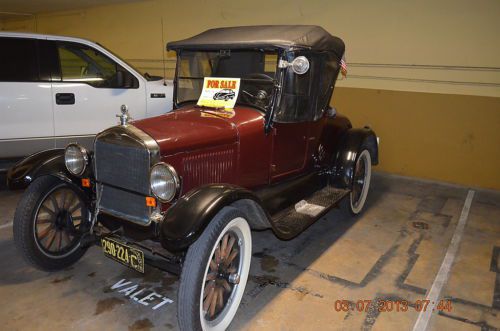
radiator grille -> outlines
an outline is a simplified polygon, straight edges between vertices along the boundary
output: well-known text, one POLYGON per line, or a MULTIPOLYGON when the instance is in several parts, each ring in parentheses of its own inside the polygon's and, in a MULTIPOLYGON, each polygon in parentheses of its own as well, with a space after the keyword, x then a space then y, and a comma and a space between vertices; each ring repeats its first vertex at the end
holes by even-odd
POLYGON ((183 164, 184 184, 188 187, 192 187, 205 184, 230 182, 233 169, 233 162, 235 153, 233 149, 226 150, 205 152, 187 156, 183 160, 183 164))
POLYGON ((149 221, 149 216, 150 212, 149 207, 146 206, 145 201, 145 197, 142 195, 123 190, 109 186, 103 186, 100 204, 100 210, 104 212, 120 218, 126 219, 139 224, 147 224, 149 221))
POLYGON ((109 139, 103 140, 97 139, 95 146, 95 156, 96 178, 100 182, 147 195, 149 195, 149 173, 150 167, 149 154, 146 148, 145 148, 137 142, 125 144, 113 143, 113 140, 109 139))
POLYGON ((133 127, 115 127, 97 135, 94 147, 94 163, 96 180, 102 185, 102 193, 99 206, 101 211, 136 223, 145 225, 149 223, 150 208, 146 206, 145 197, 150 195, 149 177, 151 158, 151 153, 156 148, 146 139, 151 138, 133 127))

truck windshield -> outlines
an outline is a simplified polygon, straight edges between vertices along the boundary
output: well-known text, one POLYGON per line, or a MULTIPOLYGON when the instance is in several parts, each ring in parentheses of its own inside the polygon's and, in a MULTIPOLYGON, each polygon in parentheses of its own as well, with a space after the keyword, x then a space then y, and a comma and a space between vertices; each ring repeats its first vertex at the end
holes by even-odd
POLYGON ((278 53, 253 50, 251 51, 181 51, 178 60, 176 95, 178 104, 191 101, 197 101, 202 91, 203 85, 203 81, 205 77, 223 77, 240 78, 240 90, 238 95, 237 104, 248 105, 259 109, 265 111, 269 108, 274 90, 275 75, 277 66, 278 53))

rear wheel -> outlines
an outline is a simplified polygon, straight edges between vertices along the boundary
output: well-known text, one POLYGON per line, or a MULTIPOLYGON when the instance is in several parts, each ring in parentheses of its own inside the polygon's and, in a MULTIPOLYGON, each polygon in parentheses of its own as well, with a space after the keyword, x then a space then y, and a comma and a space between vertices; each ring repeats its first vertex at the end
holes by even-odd
POLYGON ((24 193, 15 212, 13 229, 14 233, 14 243, 26 261, 33 266, 39 269, 49 271, 62 269, 74 263, 84 255, 86 249, 81 247, 81 240, 83 235, 88 229, 88 218, 89 214, 83 193, 73 186, 53 176, 45 176, 37 179, 30 185, 24 193))
POLYGON ((241 300, 247 282, 251 258, 252 245, 250 228, 243 214, 235 208, 225 207, 214 218, 197 241, 189 248, 183 268, 178 296, 178 316, 180 330, 224 330, 228 327, 235 315, 241 300))
POLYGON ((368 149, 362 148, 357 157, 353 172, 353 177, 351 191, 348 197, 344 201, 344 209, 347 209, 352 215, 356 215, 362 212, 365 204, 369 189, 371 180, 371 157, 368 149))

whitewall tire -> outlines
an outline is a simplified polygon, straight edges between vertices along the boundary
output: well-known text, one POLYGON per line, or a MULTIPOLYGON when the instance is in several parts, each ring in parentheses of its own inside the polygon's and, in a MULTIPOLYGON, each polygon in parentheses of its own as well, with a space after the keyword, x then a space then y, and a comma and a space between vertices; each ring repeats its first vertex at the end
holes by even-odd
POLYGON ((180 330, 207 330, 214 331, 227 329, 234 317, 243 296, 249 273, 252 251, 251 232, 247 221, 240 211, 232 207, 225 207, 217 214, 204 231, 200 237, 188 250, 182 272, 178 298, 178 315, 180 330))
POLYGON ((349 193, 347 207, 350 213, 354 215, 361 213, 365 205, 370 185, 371 179, 371 157, 369 151, 366 149, 361 149, 361 151, 358 155, 354 166, 353 173, 353 177, 351 189, 351 192, 349 193))

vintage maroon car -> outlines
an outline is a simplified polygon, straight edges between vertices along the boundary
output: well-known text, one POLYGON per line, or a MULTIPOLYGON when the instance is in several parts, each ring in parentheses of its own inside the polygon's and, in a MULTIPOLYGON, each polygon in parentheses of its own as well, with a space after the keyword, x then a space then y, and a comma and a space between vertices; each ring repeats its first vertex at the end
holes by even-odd
POLYGON ((236 313, 248 278, 252 246, 251 229, 271 229, 278 238, 287 240, 296 236, 338 203, 355 215, 363 209, 370 183, 371 166, 378 163, 378 143, 375 133, 368 127, 353 129, 349 120, 329 106, 344 50, 344 42, 318 26, 254 26, 214 29, 185 40, 169 43, 167 49, 176 51, 178 56, 175 78, 174 111, 158 117, 128 122, 126 107, 122 109, 121 124, 97 134, 93 153, 73 143, 64 150, 50 150, 30 156, 10 170, 7 180, 11 188, 28 186, 19 204, 14 218, 14 237, 16 244, 28 262, 42 270, 58 270, 76 262, 90 245, 96 243, 102 246, 104 254, 140 272, 144 272, 145 263, 179 274, 178 318, 181 330, 221 330, 227 328, 236 313), (241 78, 236 106, 231 110, 196 106, 206 76, 241 78))

